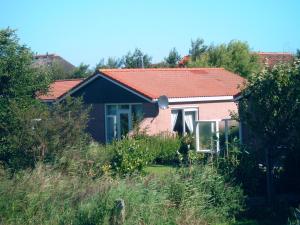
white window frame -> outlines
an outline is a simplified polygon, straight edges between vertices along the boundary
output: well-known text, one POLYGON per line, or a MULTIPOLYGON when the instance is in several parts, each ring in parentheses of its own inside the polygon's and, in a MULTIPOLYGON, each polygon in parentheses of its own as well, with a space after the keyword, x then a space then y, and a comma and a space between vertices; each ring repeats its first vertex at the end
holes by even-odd
MULTIPOLYGON (((182 117, 183 117, 182 119, 183 135, 186 135, 187 133, 185 127, 185 112, 195 112, 195 121, 197 121, 199 116, 198 114, 199 110, 197 107, 186 107, 182 108, 171 108, 171 113, 172 115, 172 110, 177 110, 182 112, 182 117)), ((172 132, 173 132, 172 121, 171 121, 170 127, 172 132)), ((194 125, 194 129, 195 131, 195 127, 194 125)), ((172 120, 172 118, 170 119, 172 120)))
POLYGON ((120 130, 121 132, 120 121, 120 114, 124 113, 128 113, 130 115, 128 116, 129 120, 128 126, 129 131, 132 130, 133 126, 132 125, 132 105, 144 105, 141 103, 106 103, 108 104, 104 104, 105 110, 105 139, 106 143, 108 143, 107 126, 107 117, 116 117, 116 135, 118 140, 121 139, 121 135, 120 130), (116 107, 116 115, 109 115, 107 112, 107 106, 109 106, 110 105, 115 105, 116 107), (125 105, 129 106, 128 109, 122 109, 119 107, 123 105, 125 105))
POLYGON ((217 153, 217 155, 220 151, 220 147, 219 130, 219 121, 220 123, 221 119, 213 119, 211 120, 197 120, 195 124, 195 141, 196 151, 198 152, 207 153, 217 153), (216 152, 214 150, 210 149, 200 149, 200 141, 199 126, 201 122, 215 122, 216 124, 216 130, 215 132, 213 126, 211 126, 212 132, 215 133, 217 138, 216 143, 217 149, 216 147, 216 152))

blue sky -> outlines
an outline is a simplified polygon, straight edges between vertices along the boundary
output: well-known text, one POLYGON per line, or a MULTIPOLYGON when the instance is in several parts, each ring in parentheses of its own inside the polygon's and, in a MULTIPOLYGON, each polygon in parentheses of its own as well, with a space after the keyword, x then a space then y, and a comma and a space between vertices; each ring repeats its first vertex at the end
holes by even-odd
POLYGON ((288 51, 293 52, 300 47, 300 0, 294 0, 189 0, 109 0, 105 1, 97 0, 43 0, 1 0, 0 28, 10 27, 16 29, 22 43, 26 44, 35 52, 43 54, 47 52, 59 54, 75 65, 81 62, 94 66, 102 58, 106 58, 110 56, 119 57, 138 47, 153 57, 154 63, 162 60, 168 53, 171 48, 176 47, 181 55, 187 55, 191 40, 201 36, 208 44, 226 43, 233 39, 247 41, 254 51, 288 51))

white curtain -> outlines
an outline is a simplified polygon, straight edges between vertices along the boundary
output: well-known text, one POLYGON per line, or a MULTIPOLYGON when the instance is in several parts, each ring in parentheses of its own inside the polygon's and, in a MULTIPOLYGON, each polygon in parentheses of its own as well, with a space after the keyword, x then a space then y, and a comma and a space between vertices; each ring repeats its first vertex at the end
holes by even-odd
POLYGON ((192 134, 194 131, 194 112, 185 112, 185 121, 186 125, 192 134))
POLYGON ((172 110, 171 113, 171 120, 172 130, 174 130, 175 126, 178 116, 179 111, 177 110, 172 110))

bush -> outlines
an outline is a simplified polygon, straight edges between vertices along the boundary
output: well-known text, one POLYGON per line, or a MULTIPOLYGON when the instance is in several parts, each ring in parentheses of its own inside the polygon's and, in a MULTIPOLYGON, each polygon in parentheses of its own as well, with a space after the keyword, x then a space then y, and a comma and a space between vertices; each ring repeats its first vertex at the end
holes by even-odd
POLYGON ((135 172, 141 172, 144 168, 148 164, 153 161, 153 156, 149 150, 149 148, 144 143, 143 139, 135 139, 127 137, 119 141, 116 141, 106 147, 112 152, 113 155, 111 163, 112 168, 120 175, 132 174, 135 172))
POLYGON ((147 137, 145 144, 149 146, 149 150, 153 156, 153 162, 159 164, 176 164, 179 162, 178 155, 178 149, 179 151, 181 145, 181 141, 179 137, 175 137, 167 135, 156 135, 158 136, 147 137))

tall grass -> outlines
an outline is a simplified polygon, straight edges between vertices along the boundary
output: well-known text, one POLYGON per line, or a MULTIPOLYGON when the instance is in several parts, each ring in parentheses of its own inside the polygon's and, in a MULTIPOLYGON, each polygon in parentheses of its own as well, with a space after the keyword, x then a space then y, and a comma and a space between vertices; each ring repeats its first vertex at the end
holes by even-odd
POLYGON ((105 175, 98 178, 91 178, 87 176, 64 174, 55 168, 40 164, 33 170, 28 170, 15 174, 11 179, 3 172, 0 178, 0 224, 7 224, 103 224, 109 224, 111 214, 115 200, 120 198, 124 199, 126 207, 126 215, 125 224, 218 224, 222 223, 229 224, 234 220, 234 215, 242 209, 242 193, 239 187, 235 187, 225 182, 213 167, 209 166, 197 167, 192 170, 183 169, 176 172, 167 174, 163 177, 151 175, 145 176, 133 176, 125 178, 113 178, 105 175))

